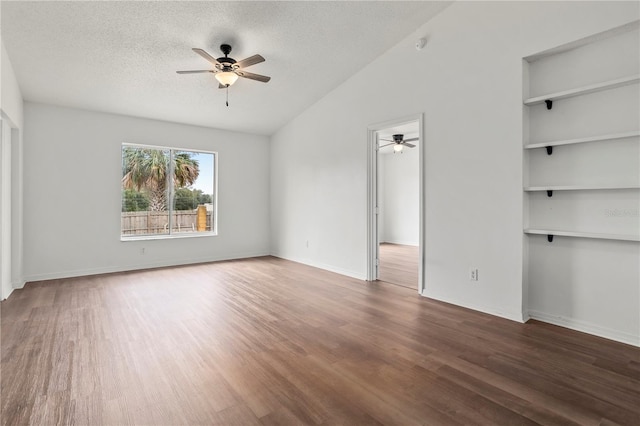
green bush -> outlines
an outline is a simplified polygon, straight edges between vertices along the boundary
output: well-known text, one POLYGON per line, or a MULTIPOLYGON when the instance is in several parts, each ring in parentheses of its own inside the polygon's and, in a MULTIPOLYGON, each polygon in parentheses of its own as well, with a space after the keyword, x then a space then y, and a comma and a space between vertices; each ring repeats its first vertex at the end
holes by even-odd
POLYGON ((149 204, 149 200, 145 194, 141 192, 137 191, 133 189, 125 189, 122 193, 122 212, 144 211, 148 210, 149 204))

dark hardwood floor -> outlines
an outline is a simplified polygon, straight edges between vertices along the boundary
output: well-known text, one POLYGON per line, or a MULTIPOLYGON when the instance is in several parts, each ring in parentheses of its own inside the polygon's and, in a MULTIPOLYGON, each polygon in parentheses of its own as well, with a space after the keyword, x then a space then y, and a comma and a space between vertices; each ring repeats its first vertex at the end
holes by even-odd
POLYGON ((380 282, 368 283, 276 258, 268 257, 181 267, 31 283, 1 303, 1 405, 2 425, 121 424, 317 425, 413 425, 464 424, 509 425, 533 424, 580 425, 640 424, 640 352, 638 348, 534 321, 521 324, 423 298, 413 290, 380 282))
POLYGON ((379 244, 379 280, 398 285, 418 291, 418 271, 419 247, 414 246, 386 243, 379 244))

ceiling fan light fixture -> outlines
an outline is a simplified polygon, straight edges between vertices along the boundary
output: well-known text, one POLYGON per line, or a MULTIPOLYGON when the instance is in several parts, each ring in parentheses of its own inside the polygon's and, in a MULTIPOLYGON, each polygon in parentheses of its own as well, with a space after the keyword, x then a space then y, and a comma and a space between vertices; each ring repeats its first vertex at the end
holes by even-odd
POLYGON ((225 72, 219 72, 215 74, 215 77, 219 82, 221 84, 228 87, 234 84, 238 78, 238 76, 236 73, 228 71, 223 71, 225 72))
POLYGON ((394 149, 394 153, 401 153, 403 150, 403 145, 399 143, 396 143, 393 148, 394 149))

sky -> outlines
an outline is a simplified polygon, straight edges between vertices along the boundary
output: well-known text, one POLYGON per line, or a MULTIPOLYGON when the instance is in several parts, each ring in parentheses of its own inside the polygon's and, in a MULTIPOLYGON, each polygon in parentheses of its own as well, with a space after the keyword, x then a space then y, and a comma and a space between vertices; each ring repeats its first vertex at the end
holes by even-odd
POLYGON ((198 161, 199 165, 199 175, 197 180, 192 186, 192 188, 202 190, 206 194, 213 194, 213 170, 214 166, 213 159, 213 154, 207 153, 192 152, 192 157, 198 161))

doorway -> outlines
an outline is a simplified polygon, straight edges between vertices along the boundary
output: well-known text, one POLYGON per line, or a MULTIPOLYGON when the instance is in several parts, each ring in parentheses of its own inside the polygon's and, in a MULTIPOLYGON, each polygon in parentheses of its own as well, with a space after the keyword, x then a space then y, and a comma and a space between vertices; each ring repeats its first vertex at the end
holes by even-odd
POLYGON ((368 281, 378 280, 409 288, 417 289, 420 293, 424 290, 423 273, 424 219, 423 196, 423 167, 424 146, 422 115, 405 118, 369 126, 368 211, 368 281))

